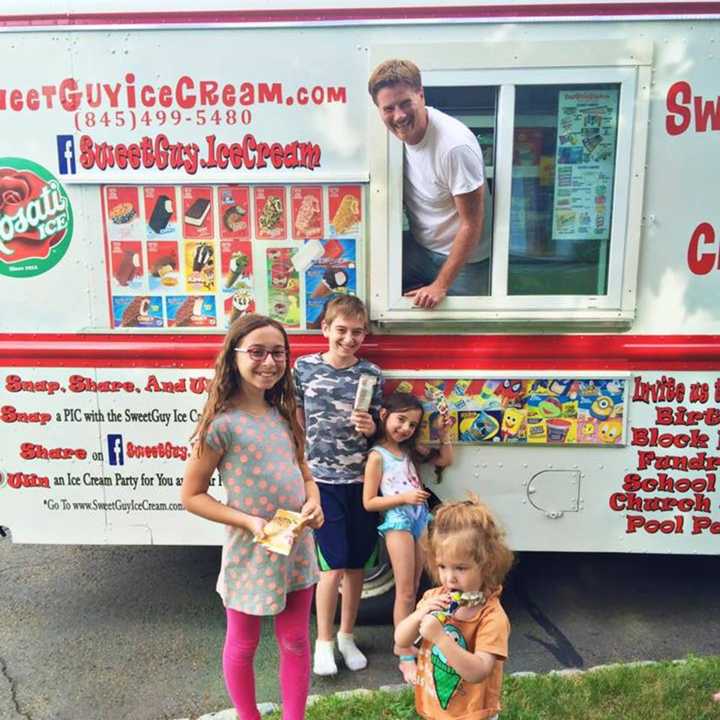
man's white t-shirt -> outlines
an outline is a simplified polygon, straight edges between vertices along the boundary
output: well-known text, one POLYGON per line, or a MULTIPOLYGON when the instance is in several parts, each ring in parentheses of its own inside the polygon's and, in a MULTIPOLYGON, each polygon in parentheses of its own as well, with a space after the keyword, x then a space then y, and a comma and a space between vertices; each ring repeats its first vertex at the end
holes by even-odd
MULTIPOLYGON (((485 180, 482 153, 476 138, 470 130, 458 120, 432 107, 427 107, 428 117, 428 127, 422 140, 414 145, 404 145, 404 202, 413 238, 422 246, 434 252, 448 255, 460 225, 460 219, 452 196, 469 193, 483 185, 485 180)), ((468 262, 475 262, 486 259, 490 254, 487 221, 491 203, 486 195, 486 216, 485 229, 479 245, 468 258, 468 262)))

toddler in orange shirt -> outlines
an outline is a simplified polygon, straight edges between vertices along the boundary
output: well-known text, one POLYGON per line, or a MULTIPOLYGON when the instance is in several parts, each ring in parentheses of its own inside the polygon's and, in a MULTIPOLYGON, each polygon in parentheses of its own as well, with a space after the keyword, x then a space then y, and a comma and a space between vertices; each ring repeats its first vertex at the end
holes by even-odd
POLYGON ((409 646, 420 634, 421 644, 417 659, 418 665, 415 691, 416 709, 421 717, 434 720, 483 720, 496 718, 499 711, 504 661, 507 657, 510 624, 499 600, 503 581, 513 562, 513 554, 505 544, 504 535, 486 506, 473 496, 469 500, 444 504, 437 508, 427 534, 427 563, 430 574, 440 585, 425 593, 414 612, 397 625, 394 642, 399 646, 409 646))

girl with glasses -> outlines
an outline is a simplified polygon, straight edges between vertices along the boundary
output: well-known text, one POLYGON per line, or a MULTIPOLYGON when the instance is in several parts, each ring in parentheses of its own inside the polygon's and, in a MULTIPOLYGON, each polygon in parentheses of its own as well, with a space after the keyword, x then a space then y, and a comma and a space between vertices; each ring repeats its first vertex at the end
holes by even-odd
POLYGON ((305 464, 303 433, 297 421, 293 384, 288 362, 289 342, 281 324, 261 315, 252 314, 239 318, 231 325, 215 364, 215 373, 203 413, 191 440, 194 448, 185 470, 180 500, 188 511, 227 527, 217 588, 227 610, 227 633, 223 653, 223 666, 226 684, 240 720, 260 720, 256 704, 253 661, 259 640, 261 616, 273 616, 280 652, 280 685, 284 720, 301 720, 304 716, 310 673, 309 617, 314 585, 318 577, 311 529, 323 525, 318 489, 305 464), (288 556, 275 553, 255 541, 278 509, 300 512, 303 524, 288 556), (220 502, 207 493, 212 476, 216 468, 227 493, 227 503, 220 502))

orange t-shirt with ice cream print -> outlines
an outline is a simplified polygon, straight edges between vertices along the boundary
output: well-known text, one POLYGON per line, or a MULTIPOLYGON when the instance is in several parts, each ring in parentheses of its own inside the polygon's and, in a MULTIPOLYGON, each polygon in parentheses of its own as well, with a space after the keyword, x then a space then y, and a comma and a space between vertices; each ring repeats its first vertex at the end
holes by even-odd
MULTIPOLYGON (((418 655, 418 670, 415 692, 416 710, 421 717, 436 720, 481 720, 495 716, 499 712, 504 662, 507 657, 510 623, 499 601, 499 589, 467 620, 460 620, 453 616, 448 617, 443 625, 444 630, 462 647, 472 653, 486 652, 496 656, 496 662, 490 675, 483 682, 473 683, 465 682, 448 663, 438 647, 423 639, 418 655)), ((447 592, 446 588, 438 587, 425 592, 423 599, 447 592)))
MULTIPOLYGON (((217 416, 211 424, 207 437, 208 446, 223 453, 217 469, 227 493, 227 505, 243 512, 270 520, 278 508, 299 512, 305 500, 304 480, 296 460, 294 444, 287 424, 274 407, 260 417, 238 410, 228 411, 217 416)), ((252 615, 276 615, 285 608, 287 593, 311 586, 318 581, 318 573, 312 531, 306 527, 295 542, 289 556, 278 554, 255 542, 251 532, 241 528, 226 526, 226 539, 223 547, 221 569, 216 588, 226 607, 252 615)))

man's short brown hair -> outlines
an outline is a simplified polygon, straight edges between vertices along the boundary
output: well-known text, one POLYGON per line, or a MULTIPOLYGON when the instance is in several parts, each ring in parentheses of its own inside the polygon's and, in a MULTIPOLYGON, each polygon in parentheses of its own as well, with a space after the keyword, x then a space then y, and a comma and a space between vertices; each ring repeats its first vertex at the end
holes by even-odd
POLYGON ((377 95, 382 88, 403 84, 418 92, 422 91, 422 82, 419 68, 411 60, 389 59, 377 66, 370 76, 368 83, 368 91, 377 106, 377 95))

